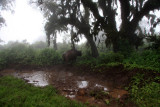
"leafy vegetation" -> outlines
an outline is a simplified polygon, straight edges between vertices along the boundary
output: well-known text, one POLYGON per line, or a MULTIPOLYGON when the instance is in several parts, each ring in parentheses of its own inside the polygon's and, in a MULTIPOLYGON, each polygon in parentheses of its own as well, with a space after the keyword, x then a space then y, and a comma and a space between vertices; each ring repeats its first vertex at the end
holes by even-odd
POLYGON ((40 107, 38 106, 45 107, 84 107, 86 106, 79 103, 75 102, 65 98, 65 97, 58 95, 58 94, 57 90, 52 87, 53 86, 48 86, 43 88, 37 87, 35 87, 29 84, 27 84, 23 81, 19 79, 14 78, 9 76, 5 77, 1 77, 0 80, 0 106, 12 107, 26 107, 24 106, 31 107, 40 107))
POLYGON ((138 73, 136 73, 138 74, 134 76, 130 85, 131 87, 130 91, 131 95, 133 101, 136 102, 137 105, 141 107, 159 107, 160 105, 160 98, 159 100, 160 92, 159 94, 160 86, 160 80, 159 76, 153 77, 155 78, 147 77, 146 79, 146 75, 138 73))
POLYGON ((49 66, 57 64, 61 62, 62 60, 62 59, 59 53, 56 51, 50 48, 39 49, 35 49, 28 45, 20 43, 15 43, 17 44, 12 45, 1 50, 0 51, 0 69, 2 69, 10 65, 20 65, 24 66, 26 65, 43 66, 49 66))
POLYGON ((122 63, 122 62, 124 58, 124 56, 122 54, 118 53, 109 52, 107 53, 101 53, 99 57, 97 58, 90 57, 85 55, 78 59, 77 64, 80 65, 84 65, 93 66, 91 67, 102 65, 106 65, 110 63, 122 63))
MULTIPOLYGON (((111 51, 101 52, 100 53, 99 57, 95 58, 90 55, 89 50, 88 52, 84 47, 82 51, 83 52, 82 56, 77 59, 76 65, 84 65, 91 68, 92 71, 101 72, 105 72, 106 69, 122 66, 124 67, 124 70, 130 71, 134 71, 138 68, 138 69, 147 71, 149 72, 140 72, 136 71, 138 74, 134 76, 130 84, 129 89, 128 87, 131 97, 131 99, 139 106, 149 107, 154 106, 159 106, 159 102, 158 96, 159 98, 160 83, 159 85, 160 80, 159 76, 160 66, 160 57, 159 50, 151 50, 135 51, 127 55, 122 53, 115 53, 111 51), (150 73, 153 74, 154 75, 150 75, 150 73)), ((11 106, 11 104, 16 106, 22 104, 22 102, 27 106, 43 106, 44 104, 48 106, 52 105, 51 100, 55 101, 55 106, 59 104, 63 100, 62 106, 73 105, 77 106, 77 104, 69 101, 62 97, 59 97, 54 89, 50 87, 42 88, 37 88, 27 85, 23 82, 19 80, 15 80, 11 77, 4 77, 0 79, 0 86, 1 90, 0 95, 5 97, 1 98, 0 101, 1 105, 11 106), (53 98, 47 94, 51 89, 55 91, 54 93, 57 97, 53 98), (23 92, 15 88, 20 87, 23 92), (32 98, 30 98, 33 92, 35 96, 32 98), (48 96, 50 100, 47 103, 48 96), (17 86, 12 84, 19 84, 17 86), (5 86, 2 84, 8 84, 5 86), (12 94, 13 92, 14 90, 15 94, 12 94), (11 94, 7 94, 8 91, 11 94), (45 98, 42 101, 43 96, 45 98), (12 82, 10 83, 6 81, 12 82)), ((33 48, 31 45, 23 43, 13 43, 5 46, 0 50, 0 68, 2 69, 7 67, 10 65, 17 65, 24 66, 22 65, 43 66, 51 66, 57 64, 61 64, 62 60, 61 56, 64 51, 63 45, 59 50, 55 50, 51 48, 33 48)), ((70 48, 65 45, 65 49, 70 48)), ((110 102, 106 101, 106 105, 110 102)))
POLYGON ((129 56, 131 57, 129 57, 124 60, 124 64, 130 68, 137 68, 150 69, 158 71, 160 71, 160 55, 158 51, 152 50, 144 50, 146 51, 138 52, 134 52, 129 56))
POLYGON ((124 57, 122 54, 118 53, 113 53, 111 52, 100 54, 101 55, 97 58, 90 57, 84 56, 82 58, 77 64, 79 64, 86 65, 91 67, 92 71, 101 72, 105 72, 106 69, 115 67, 123 65, 124 68, 123 69, 128 71, 137 73, 135 76, 133 74, 132 80, 129 87, 129 91, 131 100, 136 103, 139 107, 159 107, 160 105, 160 98, 159 100, 160 92, 159 94, 160 88, 160 56, 159 51, 155 50, 145 50, 143 51, 136 51, 131 53, 128 57, 124 57), (136 69, 141 71, 135 71, 136 69))
MULTIPOLYGON (((47 44, 42 42, 38 42, 34 44, 30 45, 24 41, 24 43, 10 43, 6 46, 0 46, 0 69, 3 69, 11 65, 28 66, 51 66, 57 64, 62 63, 62 59, 61 57, 63 52, 69 49, 69 44, 66 43, 57 45, 56 40, 58 33, 65 32, 70 32, 72 42, 78 42, 80 37, 84 35, 90 48, 86 48, 86 46, 84 46, 86 50, 82 50, 85 54, 77 60, 77 65, 84 65, 91 68, 92 71, 104 72, 108 68, 123 66, 124 71, 133 71, 138 74, 134 76, 130 85, 129 91, 133 100, 137 105, 142 106, 159 106, 160 102, 158 98, 159 97, 160 83, 159 75, 160 71, 160 35, 154 35, 155 28, 158 24, 160 19, 154 14, 150 11, 158 10, 160 7, 160 0, 154 0, 154 2, 150 0, 104 0, 95 0, 97 1, 89 0, 63 0, 60 2, 53 0, 49 1, 45 0, 38 0, 38 4, 41 5, 41 10, 43 10, 46 19, 46 23, 45 27, 48 44, 49 47, 52 39, 55 50, 51 48, 46 48, 47 44), (146 32, 141 29, 139 22, 143 19, 144 15, 148 20, 149 25, 150 23, 150 28, 149 35, 145 38, 146 32), (113 52, 106 51, 105 53, 98 50, 96 42, 97 39, 100 42, 104 42, 106 46, 110 46, 113 52), (142 45, 143 39, 148 39, 149 46, 145 49, 138 50, 138 46, 142 45), (120 8, 121 15, 120 18, 121 21, 120 26, 120 30, 117 26, 118 22, 115 17, 118 16, 118 10, 114 8, 120 8), (97 35, 99 35, 100 31, 104 31, 102 36, 105 36, 105 39, 98 39, 97 35), (135 71, 136 69, 144 71, 146 72, 141 72, 135 71), (98 13, 100 9, 102 14, 98 13), (153 73, 155 75, 148 75, 153 73), (137 32, 140 34, 135 34, 137 32), (57 48, 62 48, 57 50, 57 48)), ((44 106, 43 104, 47 104, 45 106, 50 106, 50 104, 54 103, 47 100, 48 96, 51 100, 56 101, 55 106, 59 105, 60 101, 64 100, 64 104, 62 101, 62 106, 71 106, 77 103, 69 103, 65 99, 57 97, 52 97, 48 95, 58 96, 55 90, 49 87, 39 89, 28 85, 19 80, 14 79, 10 77, 5 77, 0 79, 0 95, 5 97, 0 99, 0 104, 8 106, 21 106, 22 103, 27 106, 44 106), (30 90, 36 95, 31 98, 30 90), (20 91, 19 86, 24 93, 20 91), (54 90, 53 93, 49 90, 54 90), (9 94, 7 92, 9 88, 9 94), (43 100, 40 98, 44 98, 43 100)), ((0 2, 1 10, 8 9, 12 7, 12 0, 1 0, 0 2)), ((0 28, 5 23, 5 19, 2 16, 0 11, 0 28)), ((110 103, 107 99, 106 104, 110 103)), ((96 95, 94 96, 100 97, 96 95)))
POLYGON ((61 62, 62 60, 60 54, 57 54, 59 53, 54 50, 49 48, 45 48, 47 49, 44 49, 37 51, 35 58, 35 61, 33 63, 37 65, 44 66, 45 65, 49 66, 57 64, 61 62))

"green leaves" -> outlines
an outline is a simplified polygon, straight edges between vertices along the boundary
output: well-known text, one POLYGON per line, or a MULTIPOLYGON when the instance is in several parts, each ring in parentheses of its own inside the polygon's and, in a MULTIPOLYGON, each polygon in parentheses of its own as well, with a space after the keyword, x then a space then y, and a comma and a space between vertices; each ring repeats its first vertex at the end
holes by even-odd
POLYGON ((60 54, 51 48, 40 49, 38 50, 39 49, 34 49, 30 47, 24 45, 24 44, 21 44, 14 46, 0 51, 0 69, 2 69, 8 66, 9 65, 10 65, 14 64, 23 66, 27 65, 44 66, 49 66, 57 64, 63 61, 62 60, 62 59, 60 54))
POLYGON ((62 59, 59 53, 58 53, 54 50, 50 48, 45 48, 47 49, 44 49, 37 51, 34 63, 36 65, 45 66, 49 66, 57 64, 63 61, 62 60, 62 59))
POLYGON ((148 50, 146 50, 142 52, 134 52, 126 59, 124 61, 125 64, 128 64, 136 66, 142 68, 142 67, 148 69, 152 69, 158 71, 160 71, 160 61, 159 63, 160 54, 156 51, 148 50))
POLYGON ((131 86, 130 93, 133 101, 140 107, 159 107, 160 105, 160 101, 159 97, 160 95, 159 91, 160 89, 160 85, 159 83, 152 81, 148 81, 153 79, 149 79, 152 77, 150 77, 146 79, 145 80, 145 75, 143 74, 138 74, 132 78, 132 82, 130 86, 131 86))

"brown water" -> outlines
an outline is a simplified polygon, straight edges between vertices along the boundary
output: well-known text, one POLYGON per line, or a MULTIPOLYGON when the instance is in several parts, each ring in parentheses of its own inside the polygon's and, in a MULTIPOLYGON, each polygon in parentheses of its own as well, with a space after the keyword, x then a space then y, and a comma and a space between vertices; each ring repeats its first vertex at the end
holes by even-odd
POLYGON ((111 97, 116 99, 118 98, 119 100, 122 96, 127 94, 128 92, 124 90, 118 89, 113 89, 112 84, 112 83, 105 80, 101 80, 93 76, 85 75, 80 75, 75 72, 65 69, 57 69, 42 71, 44 70, 35 71, 37 70, 21 70, 8 69, 1 71, 2 76, 3 75, 11 75, 24 80, 28 83, 32 84, 39 87, 43 87, 48 85, 52 85, 57 89, 59 90, 61 94, 68 98, 84 102, 88 102, 94 105, 98 105, 97 104, 100 106, 105 107, 106 105, 104 100, 108 99, 111 97), (99 92, 108 93, 110 93, 110 95, 98 95, 99 92))

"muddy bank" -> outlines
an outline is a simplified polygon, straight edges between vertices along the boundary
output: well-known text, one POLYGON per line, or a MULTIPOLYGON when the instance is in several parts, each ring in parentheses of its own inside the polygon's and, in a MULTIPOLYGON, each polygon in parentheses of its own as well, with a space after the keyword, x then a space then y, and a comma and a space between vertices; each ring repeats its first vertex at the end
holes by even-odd
POLYGON ((59 90, 60 94, 70 99, 80 101, 84 103, 86 103, 90 105, 96 105, 100 107, 123 107, 121 106, 130 107, 134 106, 130 103, 126 102, 128 98, 128 92, 124 90, 124 88, 127 84, 128 82, 129 76, 126 72, 125 74, 124 71, 120 70, 121 68, 112 69, 111 71, 107 71, 104 73, 96 73, 90 72, 87 68, 70 66, 66 65, 58 65, 51 68, 30 69, 21 69, 23 68, 17 69, 6 69, 0 72, 1 75, 12 75, 18 78, 20 78, 24 80, 29 83, 42 87, 48 85, 52 85, 57 89, 59 90))

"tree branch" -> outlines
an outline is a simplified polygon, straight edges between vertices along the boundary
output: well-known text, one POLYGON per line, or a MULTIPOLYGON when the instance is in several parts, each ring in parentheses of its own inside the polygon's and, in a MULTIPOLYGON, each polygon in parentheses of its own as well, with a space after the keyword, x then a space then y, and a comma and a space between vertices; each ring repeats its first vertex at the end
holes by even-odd
POLYGON ((149 14, 149 12, 153 10, 158 9, 160 8, 160 0, 148 0, 144 5, 142 9, 140 10, 142 11, 136 12, 136 15, 135 13, 134 17, 131 22, 132 30, 131 32, 134 32, 138 24, 138 23, 143 17, 144 16, 148 14, 149 14))
POLYGON ((130 5, 129 0, 119 0, 121 5, 121 15, 122 23, 122 27, 120 27, 125 29, 127 26, 129 22, 128 19, 129 13, 130 15, 130 5))
POLYGON ((108 13, 107 11, 106 0, 98 0, 99 5, 103 12, 103 16, 106 17, 108 13))

